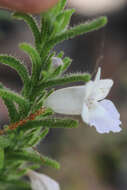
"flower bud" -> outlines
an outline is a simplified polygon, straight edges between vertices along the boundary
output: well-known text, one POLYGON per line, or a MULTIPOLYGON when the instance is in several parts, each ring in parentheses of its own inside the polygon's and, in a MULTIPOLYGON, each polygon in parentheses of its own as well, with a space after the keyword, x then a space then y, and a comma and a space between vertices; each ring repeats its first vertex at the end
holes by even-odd
POLYGON ((58 67, 63 65, 64 64, 61 58, 56 57, 52 57, 52 67, 55 69, 58 67))

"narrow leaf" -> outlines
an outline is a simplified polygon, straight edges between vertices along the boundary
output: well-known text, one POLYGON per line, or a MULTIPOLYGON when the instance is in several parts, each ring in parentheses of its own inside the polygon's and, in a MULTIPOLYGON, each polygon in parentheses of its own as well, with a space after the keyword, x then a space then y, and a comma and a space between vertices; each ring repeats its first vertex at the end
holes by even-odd
POLYGON ((47 80, 46 82, 42 82, 37 88, 41 90, 45 88, 52 87, 57 85, 61 85, 74 82, 81 82, 79 81, 88 82, 90 79, 90 75, 86 73, 84 74, 76 74, 68 76, 65 76, 57 79, 51 80, 47 80))
POLYGON ((63 10, 64 9, 66 4, 66 0, 60 0, 59 5, 59 10, 63 10))
POLYGON ((62 68, 62 71, 66 71, 71 64, 72 60, 68 57, 65 57, 63 60, 64 64, 62 68))
POLYGON ((41 35, 40 33, 41 39, 41 46, 43 50, 43 46, 45 45, 45 43, 48 39, 51 33, 52 29, 50 24, 50 20, 46 13, 44 13, 42 14, 41 23, 41 35))
POLYGON ((30 143, 29 141, 29 146, 33 146, 37 145, 40 141, 46 137, 49 132, 49 131, 48 127, 47 129, 45 129, 39 134, 41 135, 37 134, 39 135, 35 138, 31 139, 30 143))
POLYGON ((57 15, 56 20, 54 24, 55 24, 55 28, 54 35, 58 33, 62 32, 66 30, 68 25, 69 25, 70 20, 72 15, 75 11, 74 9, 68 9, 63 11, 57 15))
POLYGON ((26 100, 21 96, 16 93, 12 92, 8 90, 2 89, 0 89, 0 97, 4 98, 5 99, 10 100, 15 102, 22 107, 24 107, 25 110, 25 108, 28 109, 29 105, 28 101, 26 100))
POLYGON ((24 83, 25 86, 29 86, 29 75, 26 68, 23 64, 19 63, 21 62, 15 58, 11 56, 4 55, 0 55, 0 62, 11 67, 11 68, 15 69, 21 78, 24 83))
POLYGON ((52 15, 53 13, 57 15, 58 14, 64 9, 66 4, 66 0, 59 0, 59 1, 55 7, 53 8, 52 8, 51 12, 52 10, 52 15))
POLYGON ((6 148, 10 145, 10 141, 8 137, 2 136, 0 136, 0 147, 2 148, 6 148))
MULTIPOLYGON (((14 103, 12 102, 14 101, 9 100, 6 98, 2 98, 4 102, 4 103, 6 106, 7 107, 10 120, 12 122, 18 121, 20 117, 19 118, 19 114, 14 103)), ((4 89, 4 87, 1 83, 0 85, 0 88, 3 89, 4 89)))
POLYGON ((3 167, 4 165, 4 149, 0 147, 0 171, 3 167))
POLYGON ((11 124, 12 123, 18 121, 20 117, 15 105, 16 104, 12 103, 14 102, 9 99, 9 101, 7 98, 3 98, 3 100, 8 110, 9 115, 10 119, 11 124))
POLYGON ((30 162, 36 163, 37 165, 37 163, 41 165, 45 165, 55 167, 53 168, 59 169, 60 165, 59 167, 59 163, 54 160, 48 158, 44 156, 43 156, 37 152, 38 153, 33 153, 25 151, 18 151, 12 152, 8 151, 6 157, 7 155, 7 159, 10 160, 20 160, 30 162))
POLYGON ((76 120, 68 119, 57 119, 51 118, 53 119, 44 119, 40 120, 28 121, 27 123, 23 125, 21 129, 24 131, 26 131, 26 130, 38 127, 42 127, 46 128, 44 127, 51 128, 73 128, 77 127, 78 123, 76 120))
POLYGON ((62 59, 64 55, 64 52, 62 51, 60 51, 57 56, 57 57, 62 59))
POLYGON ((36 82, 39 77, 40 70, 41 64, 41 59, 39 54, 35 48, 34 48, 30 45, 26 43, 22 43, 21 42, 20 47, 24 52, 28 53, 29 57, 30 56, 32 63, 32 74, 31 78, 33 82, 36 82))
POLYGON ((3 187, 4 185, 8 187, 5 189, 10 190, 31 190, 30 184, 29 183, 25 181, 26 182, 19 180, 12 180, 2 179, 2 181, 0 182, 2 185, 3 187))
POLYGON ((40 46, 41 39, 40 34, 40 32, 38 28, 37 24, 35 20, 32 16, 32 15, 27 14, 23 13, 22 13, 17 12, 13 14, 13 17, 17 19, 23 19, 29 26, 32 31, 33 35, 35 39, 35 44, 37 49, 39 50, 40 46))
POLYGON ((87 33, 93 31, 97 30, 105 26, 106 23, 107 25, 107 18, 105 17, 101 17, 99 18, 94 20, 90 22, 83 24, 81 24, 72 28, 71 28, 68 30, 58 35, 54 38, 50 40, 49 40, 48 44, 49 42, 50 46, 56 45, 57 44, 65 40, 67 40, 75 37, 79 35, 87 33))

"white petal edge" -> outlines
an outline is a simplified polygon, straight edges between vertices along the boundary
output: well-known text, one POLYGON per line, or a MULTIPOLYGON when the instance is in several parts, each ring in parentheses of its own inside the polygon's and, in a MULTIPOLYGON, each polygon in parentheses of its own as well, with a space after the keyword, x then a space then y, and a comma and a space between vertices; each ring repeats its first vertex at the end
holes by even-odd
POLYGON ((30 170, 29 170, 27 174, 31 181, 31 184, 32 190, 60 190, 60 187, 58 183, 54 180, 46 175, 30 170))
POLYGON ((93 108, 89 112, 89 122, 90 126, 94 126, 96 128, 97 132, 101 133, 101 134, 105 133, 109 133, 110 131, 115 132, 120 132, 121 130, 122 129, 118 126, 120 126, 121 122, 118 118, 118 117, 115 119, 113 114, 113 118, 112 116, 109 110, 109 112, 100 104, 102 103, 96 103, 93 108))
POLYGON ((84 101, 91 97, 93 95, 93 91, 95 84, 95 82, 94 81, 90 81, 85 84, 87 85, 84 85, 85 89, 85 95, 84 93, 85 97, 84 95, 84 101))
POLYGON ((52 108, 56 113, 71 115, 80 115, 82 111, 82 109, 84 98, 86 92, 85 88, 86 89, 84 85, 80 86, 69 87, 65 88, 54 91, 47 99, 45 103, 45 106, 52 108))
POLYGON ((81 115, 82 119, 85 123, 89 124, 89 111, 87 106, 84 102, 81 115))
POLYGON ((113 85, 113 80, 109 79, 101 79, 103 80, 96 81, 94 82, 94 86, 91 96, 92 97, 97 101, 102 100, 109 94, 110 90, 113 85))
POLYGON ((97 73, 95 77, 95 81, 96 81, 100 80, 101 74, 101 67, 99 67, 97 73))
POLYGON ((116 108, 114 104, 111 100, 105 99, 101 101, 100 100, 100 105, 104 107, 112 117, 114 119, 120 119, 120 115, 116 108))

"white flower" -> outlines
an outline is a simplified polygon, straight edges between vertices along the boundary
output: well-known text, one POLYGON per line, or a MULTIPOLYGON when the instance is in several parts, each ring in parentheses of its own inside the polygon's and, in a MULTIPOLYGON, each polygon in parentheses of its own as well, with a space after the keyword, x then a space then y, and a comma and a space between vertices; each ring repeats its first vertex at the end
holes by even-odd
POLYGON ((29 170, 27 173, 27 175, 30 179, 31 180, 31 184, 32 190, 60 190, 59 184, 55 181, 46 175, 35 172, 36 171, 29 170))
POLYGON ((86 83, 86 85, 70 87, 57 90, 51 94, 48 98, 46 102, 46 106, 51 107, 56 113, 72 115, 81 115, 82 118, 84 122, 91 126, 95 126, 97 131, 100 133, 109 133, 110 131, 115 132, 119 132, 122 130, 119 126, 121 123, 120 119, 120 115, 117 110, 115 106, 110 100, 104 99, 109 93, 110 90, 114 82, 110 79, 100 79, 101 71, 101 69, 99 68, 94 81, 90 81, 86 83))

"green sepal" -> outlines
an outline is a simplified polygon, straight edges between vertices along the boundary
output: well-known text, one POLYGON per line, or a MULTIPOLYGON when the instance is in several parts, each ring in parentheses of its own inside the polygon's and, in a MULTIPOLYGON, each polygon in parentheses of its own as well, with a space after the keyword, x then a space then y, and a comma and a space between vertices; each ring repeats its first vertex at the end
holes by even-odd
POLYGON ((62 67, 62 71, 64 71, 65 72, 71 64, 72 60, 68 57, 65 57, 63 60, 64 65, 62 67))
POLYGON ((65 52, 61 51, 57 54, 57 57, 62 59, 64 55, 64 53, 65 52))
POLYGON ((63 68, 61 64, 60 66, 59 66, 51 73, 49 78, 55 78, 59 76, 60 76, 60 75, 62 72, 62 68, 63 68))
POLYGON ((36 21, 32 15, 27 14, 23 13, 15 12, 13 15, 14 18, 19 19, 23 19, 29 26, 33 34, 35 42, 35 45, 38 51, 40 50, 40 45, 41 39, 40 32, 37 25, 36 21))

